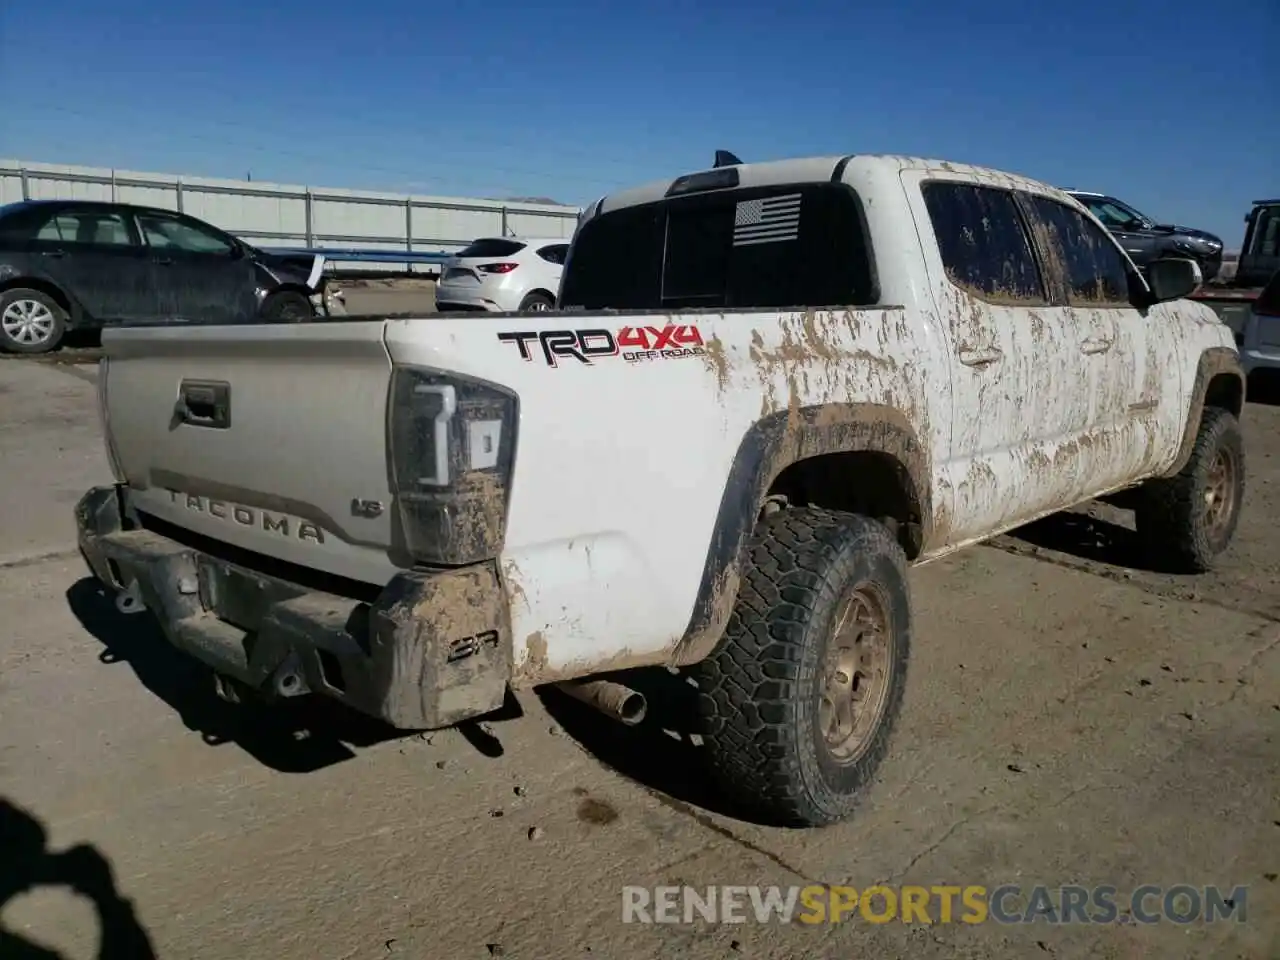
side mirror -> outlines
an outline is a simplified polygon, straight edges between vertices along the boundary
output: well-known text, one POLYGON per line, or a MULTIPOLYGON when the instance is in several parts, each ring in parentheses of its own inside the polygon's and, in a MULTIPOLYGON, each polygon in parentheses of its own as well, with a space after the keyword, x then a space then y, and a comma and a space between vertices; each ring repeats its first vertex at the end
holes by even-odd
POLYGON ((1195 291, 1202 285, 1203 277, 1199 264, 1194 260, 1178 258, 1157 259, 1148 264, 1146 274, 1147 283, 1151 293, 1151 302, 1158 303, 1180 299, 1195 291))

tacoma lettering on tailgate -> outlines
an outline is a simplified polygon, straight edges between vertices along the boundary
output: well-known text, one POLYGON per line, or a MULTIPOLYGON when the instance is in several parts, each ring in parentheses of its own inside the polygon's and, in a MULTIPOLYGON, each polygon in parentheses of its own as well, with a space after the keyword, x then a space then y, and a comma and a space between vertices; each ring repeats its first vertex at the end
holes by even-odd
POLYGON ((324 543, 324 533, 318 526, 283 514, 275 514, 224 501, 168 490, 172 502, 189 510, 243 526, 258 528, 281 536, 319 543, 324 543))

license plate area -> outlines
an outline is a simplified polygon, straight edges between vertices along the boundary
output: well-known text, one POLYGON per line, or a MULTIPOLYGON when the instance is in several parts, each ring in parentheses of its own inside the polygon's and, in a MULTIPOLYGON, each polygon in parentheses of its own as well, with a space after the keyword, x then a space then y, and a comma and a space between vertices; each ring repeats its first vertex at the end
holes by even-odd
POLYGON ((200 599, 205 610, 222 620, 246 631, 257 631, 271 605, 302 595, 307 591, 301 587, 248 571, 215 558, 200 556, 197 562, 197 570, 200 599))

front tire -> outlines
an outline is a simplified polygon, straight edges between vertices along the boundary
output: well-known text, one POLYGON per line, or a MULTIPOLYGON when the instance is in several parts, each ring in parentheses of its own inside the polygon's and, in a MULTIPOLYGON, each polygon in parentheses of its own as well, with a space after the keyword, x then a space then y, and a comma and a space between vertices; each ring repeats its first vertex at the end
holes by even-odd
POLYGON ((1176 476, 1149 481, 1143 488, 1135 512, 1135 526, 1152 560, 1177 572, 1206 573, 1231 544, 1239 519, 1245 491, 1245 453, 1238 419, 1228 410, 1206 406, 1190 459, 1176 476))
POLYGON ((289 322, 305 322, 314 318, 315 313, 310 299, 301 293, 289 290, 275 292, 266 298, 262 307, 262 316, 269 320, 289 322))
POLYGON ((783 510, 759 522, 749 547, 749 561, 734 609, 717 650, 697 667, 702 732, 713 777, 730 800, 771 822, 798 827, 824 826, 847 819, 884 755, 903 700, 910 646, 911 618, 906 556, 885 526, 857 515, 807 508, 783 510))
POLYGON ((33 354, 47 353, 60 345, 66 331, 67 313, 53 298, 41 291, 27 288, 12 288, 0 294, 0 348, 16 353, 33 354))

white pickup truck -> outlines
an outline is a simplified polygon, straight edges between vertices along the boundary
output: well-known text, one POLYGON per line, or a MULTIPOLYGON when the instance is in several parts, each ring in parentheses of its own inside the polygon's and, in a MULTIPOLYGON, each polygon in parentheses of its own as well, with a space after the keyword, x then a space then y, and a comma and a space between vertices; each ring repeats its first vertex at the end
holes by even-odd
POLYGON ((1230 544, 1244 492, 1243 381, 1231 333, 1208 308, 1182 298, 1200 283, 1191 261, 1155 261, 1145 282, 1103 227, 1068 195, 1041 183, 992 170, 900 156, 850 156, 722 166, 606 196, 585 210, 568 255, 557 312, 442 315, 195 328, 137 327, 108 331, 99 382, 107 444, 118 484, 88 492, 76 509, 82 549, 92 571, 129 606, 150 608, 174 644, 213 667, 225 693, 324 694, 404 729, 447 726, 499 709, 508 690, 555 682, 626 722, 641 716, 644 702, 625 685, 627 667, 686 667, 699 687, 707 762, 727 791, 771 821, 816 826, 844 818, 885 749, 903 694, 912 631, 907 568, 1092 498, 1133 487, 1138 528, 1162 560, 1202 571, 1230 544))

